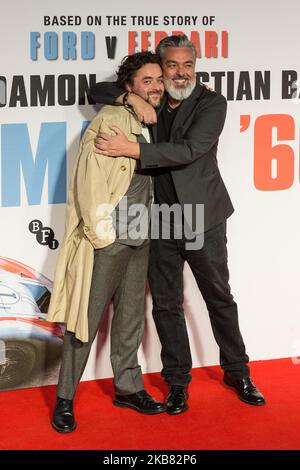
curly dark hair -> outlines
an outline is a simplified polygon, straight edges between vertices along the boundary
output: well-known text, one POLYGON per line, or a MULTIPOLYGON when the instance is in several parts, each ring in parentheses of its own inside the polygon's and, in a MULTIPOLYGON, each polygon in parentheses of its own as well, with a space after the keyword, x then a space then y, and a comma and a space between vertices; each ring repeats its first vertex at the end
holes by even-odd
POLYGON ((161 61, 158 55, 149 51, 144 52, 140 52, 127 56, 123 58, 120 66, 117 72, 117 85, 122 88, 124 88, 126 84, 133 85, 133 79, 137 71, 143 66, 149 63, 153 64, 157 64, 161 66, 161 61))

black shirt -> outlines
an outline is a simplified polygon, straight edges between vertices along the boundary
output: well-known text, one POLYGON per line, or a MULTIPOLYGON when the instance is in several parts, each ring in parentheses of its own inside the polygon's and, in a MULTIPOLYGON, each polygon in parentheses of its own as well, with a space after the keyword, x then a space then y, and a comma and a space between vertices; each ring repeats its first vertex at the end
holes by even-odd
MULTIPOLYGON (((177 196, 172 177, 170 170, 165 168, 162 168, 155 172, 154 186, 155 200, 156 204, 164 204, 172 205, 179 202, 177 196)), ((166 104, 163 108, 161 112, 158 117, 157 134, 157 142, 168 142, 170 138, 171 128, 179 107, 172 109, 166 104)))

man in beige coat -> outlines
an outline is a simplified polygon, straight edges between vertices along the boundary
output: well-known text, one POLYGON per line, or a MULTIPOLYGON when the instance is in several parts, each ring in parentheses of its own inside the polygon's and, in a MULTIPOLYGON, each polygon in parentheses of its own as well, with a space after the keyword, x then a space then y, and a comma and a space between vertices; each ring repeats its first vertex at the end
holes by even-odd
MULTIPOLYGON (((111 333, 111 361, 114 374, 115 397, 114 404, 121 407, 127 407, 145 414, 156 414, 165 411, 164 405, 155 401, 144 389, 142 374, 136 354, 142 338, 144 318, 144 300, 149 250, 148 230, 136 230, 137 226, 145 224, 152 201, 151 178, 135 169, 135 160, 125 157, 114 159, 107 157, 100 158, 94 151, 94 139, 99 131, 111 133, 115 126, 122 130, 129 140, 136 142, 150 142, 149 130, 142 125, 127 104, 125 95, 124 106, 104 106, 92 121, 84 134, 76 161, 68 196, 67 214, 65 236, 58 259, 47 321, 66 323, 62 362, 57 389, 57 400, 52 421, 53 428, 59 432, 72 432, 76 427, 73 410, 73 399, 88 358, 91 347, 108 304, 113 298, 114 310, 111 333), (144 209, 134 221, 129 215, 136 204, 141 205, 144 209)), ((159 105, 164 91, 160 63, 157 56, 149 52, 143 52, 126 57, 117 71, 119 85, 145 99, 155 107, 159 105)))

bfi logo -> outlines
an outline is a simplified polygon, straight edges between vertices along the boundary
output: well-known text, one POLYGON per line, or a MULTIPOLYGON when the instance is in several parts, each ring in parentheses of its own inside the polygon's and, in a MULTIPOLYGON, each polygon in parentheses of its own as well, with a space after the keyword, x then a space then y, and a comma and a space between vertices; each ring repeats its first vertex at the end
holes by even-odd
POLYGON ((43 225, 41 221, 36 219, 30 222, 28 227, 30 232, 36 235, 36 239, 38 243, 44 246, 48 246, 50 249, 54 250, 58 248, 59 244, 58 240, 55 239, 54 231, 49 227, 43 227, 43 225))

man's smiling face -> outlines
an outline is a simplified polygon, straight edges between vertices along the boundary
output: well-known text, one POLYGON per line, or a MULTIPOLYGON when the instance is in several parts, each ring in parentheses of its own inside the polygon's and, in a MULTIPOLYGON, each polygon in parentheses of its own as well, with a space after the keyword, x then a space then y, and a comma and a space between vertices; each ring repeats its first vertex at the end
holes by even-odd
POLYGON ((161 101, 164 91, 164 87, 161 67, 157 64, 148 63, 144 65, 138 70, 133 78, 133 85, 126 85, 126 90, 133 92, 141 97, 149 103, 154 107, 158 107, 161 101))
POLYGON ((195 59, 192 50, 188 47, 167 47, 164 51, 163 61, 162 65, 163 69, 164 84, 167 91, 172 98, 180 101, 188 98, 194 89, 196 81, 195 66, 195 59))

